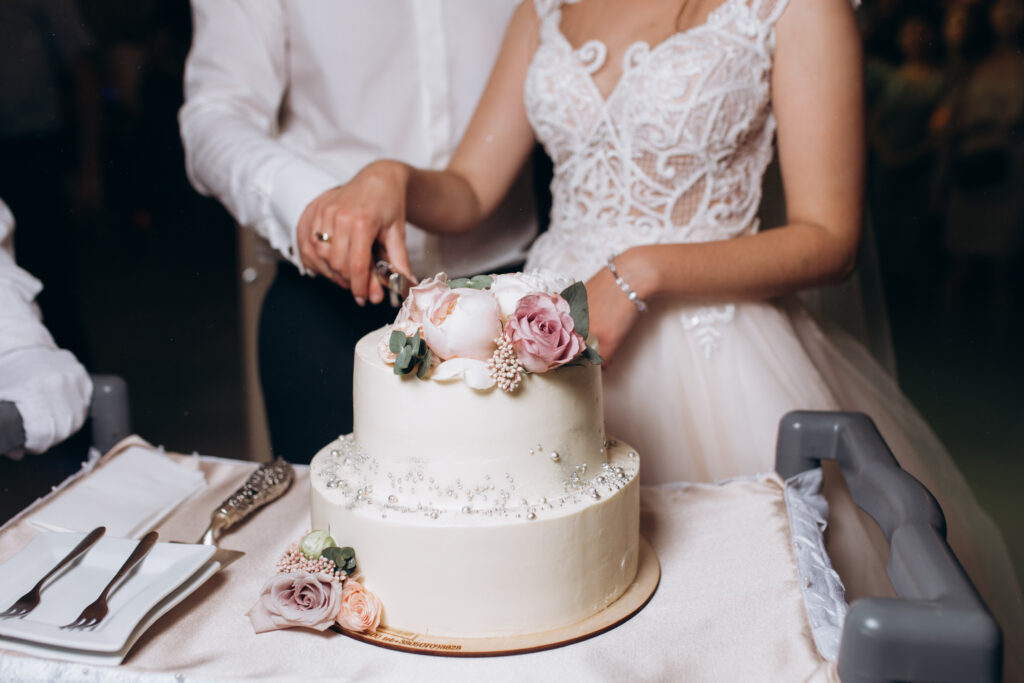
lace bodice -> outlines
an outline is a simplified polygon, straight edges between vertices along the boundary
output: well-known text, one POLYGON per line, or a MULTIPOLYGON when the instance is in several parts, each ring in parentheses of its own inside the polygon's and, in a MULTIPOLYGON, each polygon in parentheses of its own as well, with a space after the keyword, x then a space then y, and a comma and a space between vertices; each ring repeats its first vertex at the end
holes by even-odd
POLYGON ((607 257, 639 244, 692 242, 722 239, 756 231, 762 174, 771 159, 775 121, 769 104, 775 22, 787 0, 724 0, 701 25, 674 34, 654 47, 637 41, 624 52, 621 79, 605 98, 591 77, 605 64, 607 47, 593 39, 575 50, 560 30, 562 0, 535 0, 541 23, 539 47, 530 66, 524 91, 527 113, 538 137, 554 162, 552 224, 532 250, 529 267, 549 267, 585 279, 601 268, 607 257))

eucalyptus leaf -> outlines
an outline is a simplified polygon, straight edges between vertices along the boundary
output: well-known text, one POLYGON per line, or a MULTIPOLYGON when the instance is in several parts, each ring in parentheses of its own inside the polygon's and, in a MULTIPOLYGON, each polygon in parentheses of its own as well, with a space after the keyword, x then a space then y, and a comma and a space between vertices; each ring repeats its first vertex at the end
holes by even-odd
POLYGON ((562 298, 566 300, 570 307, 570 314, 574 322, 575 331, 585 340, 589 334, 589 307, 587 293, 585 285, 578 280, 561 292, 562 298))
POLYGON ((326 558, 335 564, 339 568, 343 568, 347 561, 347 559, 343 553, 343 549, 336 546, 332 546, 324 549, 321 553, 321 556, 326 558))
POLYGON ((470 282, 469 286, 476 289, 485 289, 493 283, 493 278, 488 275, 481 274, 472 277, 469 281, 470 282))
POLYGON ((456 278, 456 279, 449 281, 448 285, 450 289, 455 289, 468 287, 470 280, 467 278, 456 278))
POLYGON ((417 330, 415 336, 411 340, 410 347, 411 345, 413 356, 417 357, 421 357, 424 347, 424 341, 417 330))
POLYGON ((417 373, 417 377, 424 380, 430 369, 432 361, 430 350, 425 348, 424 356, 420 361, 417 373))
POLYGON ((412 368, 413 354, 410 346, 404 346, 397 355, 394 365, 394 373, 403 375, 409 373, 412 368))
POLYGON ((600 355, 598 351, 591 346, 587 345, 584 350, 583 355, 594 365, 598 365, 602 363, 603 359, 600 355))
POLYGON ((405 334, 395 329, 391 334, 389 341, 389 348, 392 353, 397 354, 405 344, 407 338, 405 334))

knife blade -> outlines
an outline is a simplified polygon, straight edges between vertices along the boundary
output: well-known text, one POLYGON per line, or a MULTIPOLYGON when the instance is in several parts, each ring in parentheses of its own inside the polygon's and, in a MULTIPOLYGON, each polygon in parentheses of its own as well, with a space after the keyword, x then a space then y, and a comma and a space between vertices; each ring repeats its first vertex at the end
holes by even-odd
POLYGON ((396 308, 400 306, 402 301, 407 297, 410 286, 408 279, 403 275, 395 270, 393 265, 384 259, 376 261, 374 273, 387 292, 391 306, 396 308))

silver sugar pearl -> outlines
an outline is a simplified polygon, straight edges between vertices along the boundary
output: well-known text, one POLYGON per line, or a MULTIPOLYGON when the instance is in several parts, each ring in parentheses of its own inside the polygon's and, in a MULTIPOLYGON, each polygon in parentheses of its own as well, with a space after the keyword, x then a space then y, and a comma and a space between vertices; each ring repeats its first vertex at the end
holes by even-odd
POLYGON ((325 485, 328 488, 332 488, 330 489, 336 488, 339 486, 340 482, 336 480, 328 480, 325 485))
POLYGON ((532 520, 536 519, 536 514, 532 511, 527 513, 526 517, 528 520, 532 520))
POLYGON ((559 462, 561 458, 560 457, 559 453, 555 452, 551 452, 550 459, 554 462, 559 462))
POLYGON ((472 513, 471 512, 471 507, 467 505, 462 508, 462 512, 466 514, 472 513))
POLYGON ((388 502, 391 504, 396 504, 398 501, 397 495, 392 494, 388 496, 388 502))

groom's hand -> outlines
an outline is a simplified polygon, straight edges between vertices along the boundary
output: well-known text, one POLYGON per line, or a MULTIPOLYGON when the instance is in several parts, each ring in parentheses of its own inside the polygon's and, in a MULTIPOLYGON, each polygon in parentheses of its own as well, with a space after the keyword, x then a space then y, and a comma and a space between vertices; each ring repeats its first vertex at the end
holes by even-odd
POLYGON ((394 269, 413 280, 405 243, 405 186, 407 175, 404 165, 397 162, 381 161, 367 166, 348 183, 327 191, 310 203, 300 219, 297 234, 301 258, 306 267, 351 290, 356 301, 362 305, 368 299, 374 303, 382 302, 384 295, 383 287, 375 276, 373 250, 375 243, 382 244, 394 269))

